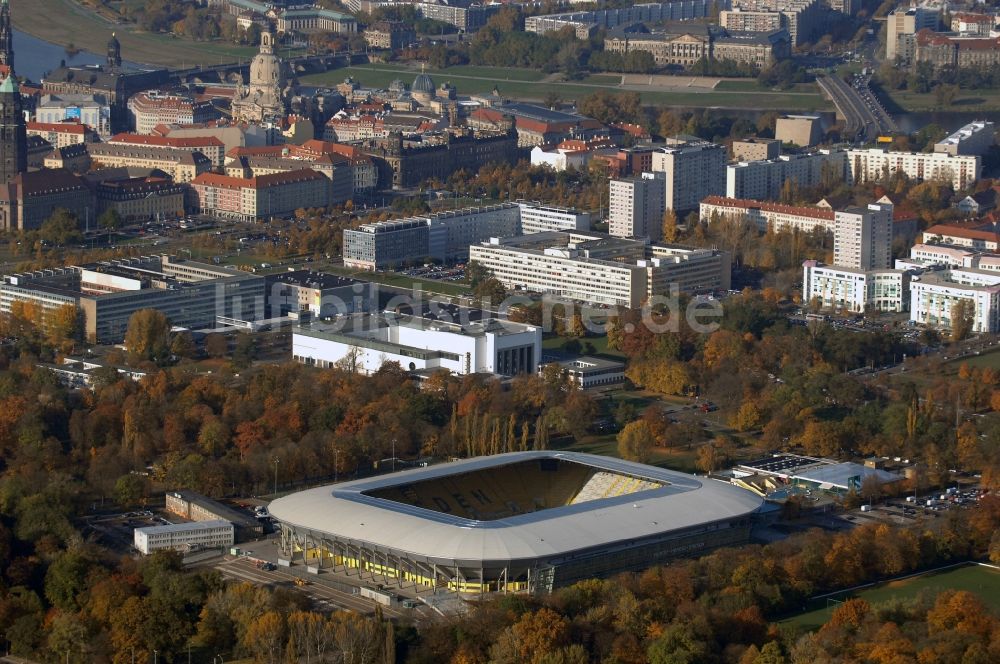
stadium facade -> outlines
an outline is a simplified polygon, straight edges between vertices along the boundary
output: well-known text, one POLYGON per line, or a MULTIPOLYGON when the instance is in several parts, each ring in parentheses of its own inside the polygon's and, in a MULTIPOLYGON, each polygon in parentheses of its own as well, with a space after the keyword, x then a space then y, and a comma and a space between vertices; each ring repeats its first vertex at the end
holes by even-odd
POLYGON ((307 490, 275 500, 270 506, 271 515, 280 523, 280 547, 286 559, 367 578, 376 583, 426 590, 446 589, 461 592, 547 592, 578 580, 645 568, 671 559, 748 541, 754 514, 763 500, 749 491, 710 479, 611 458, 568 452, 543 451, 513 453, 470 459, 307 490))

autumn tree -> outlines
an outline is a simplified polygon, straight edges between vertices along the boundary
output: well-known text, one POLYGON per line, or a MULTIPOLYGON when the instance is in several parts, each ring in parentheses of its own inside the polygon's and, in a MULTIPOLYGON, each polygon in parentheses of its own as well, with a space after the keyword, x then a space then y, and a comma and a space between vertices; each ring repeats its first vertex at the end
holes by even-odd
POLYGON ((960 299, 953 304, 950 310, 951 330, 951 337, 952 341, 961 341, 967 338, 972 331, 974 323, 975 309, 975 305, 973 301, 968 299, 960 299))
POLYGON ((676 211, 669 209, 663 214, 662 225, 662 241, 666 243, 673 243, 677 241, 678 235, 678 225, 676 211))
POLYGON ((128 352, 129 362, 134 365, 146 361, 161 363, 167 360, 169 356, 169 342, 170 324, 167 318, 161 311, 154 309, 143 309, 131 314, 126 332, 124 342, 128 352))
POLYGON ((618 452, 623 459, 644 463, 648 461, 655 439, 648 423, 643 419, 627 423, 617 436, 618 452))

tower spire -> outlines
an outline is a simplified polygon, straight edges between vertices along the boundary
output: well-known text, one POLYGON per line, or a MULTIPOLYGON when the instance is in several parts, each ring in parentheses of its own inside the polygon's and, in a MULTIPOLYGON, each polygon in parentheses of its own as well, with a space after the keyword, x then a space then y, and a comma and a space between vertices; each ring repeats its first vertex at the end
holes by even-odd
POLYGON ((8 0, 0 0, 0 64, 5 65, 9 67, 13 67, 13 28, 8 0))
POLYGON ((27 153, 25 120, 22 108, 22 100, 12 67, 9 74, 0 84, 0 185, 8 184, 27 169, 27 153))

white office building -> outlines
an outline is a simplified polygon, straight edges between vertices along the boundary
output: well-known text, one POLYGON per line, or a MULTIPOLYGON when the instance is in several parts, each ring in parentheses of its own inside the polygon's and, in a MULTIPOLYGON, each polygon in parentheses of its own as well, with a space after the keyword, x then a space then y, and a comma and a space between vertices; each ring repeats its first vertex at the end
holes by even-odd
POLYGON ((669 209, 679 213, 691 210, 697 210, 701 200, 710 195, 722 195, 724 191, 726 164, 726 150, 724 146, 692 138, 690 139, 672 139, 666 147, 658 149, 652 153, 652 172, 663 173, 665 189, 663 204, 665 209, 669 209))
POLYGON ((863 271, 887 269, 892 265, 891 251, 892 237, 892 205, 873 203, 864 208, 856 206, 849 207, 842 211, 836 211, 834 219, 834 265, 863 271))
POLYGON ((231 547, 235 541, 235 530, 233 524, 224 520, 210 520, 191 523, 182 523, 138 528, 134 530, 134 547, 144 555, 160 550, 189 550, 231 547))
POLYGON ((942 271, 930 271, 914 277, 910 285, 910 317, 913 322, 934 327, 951 328, 953 307, 962 300, 972 302, 974 308, 972 330, 978 333, 997 333, 1000 329, 1000 272, 968 268, 942 271))
POLYGON ((457 375, 482 373, 506 376, 535 372, 541 357, 542 328, 487 317, 472 321, 452 322, 415 317, 399 317, 387 313, 375 315, 357 315, 336 318, 328 323, 315 323, 293 329, 293 360, 304 364, 326 368, 335 367, 366 374, 376 373, 386 362, 397 362, 404 370, 426 375, 443 368, 457 375))
POLYGON ((496 238, 470 248, 470 258, 485 267, 509 290, 548 294, 567 299, 588 303, 637 308, 652 295, 669 295, 674 288, 689 294, 728 290, 731 282, 731 257, 724 251, 667 245, 650 245, 647 241, 618 238, 599 233, 560 233, 552 232, 509 238, 496 238))
POLYGON ((520 215, 520 234, 527 234, 550 231, 562 231, 567 230, 588 231, 591 227, 591 217, 590 213, 570 208, 565 208, 545 205, 537 202, 519 201, 520 215))
POLYGON ((824 309, 837 310, 853 313, 862 313, 868 310, 887 312, 905 312, 909 305, 909 289, 913 271, 906 269, 863 270, 836 265, 826 266, 812 259, 803 263, 803 301, 810 304, 816 302, 824 309))
POLYGON ((977 155, 952 155, 945 152, 920 153, 891 151, 883 148, 869 148, 847 150, 849 168, 852 182, 857 183, 878 182, 900 172, 913 181, 941 181, 950 183, 956 191, 965 189, 975 183, 981 177, 981 157, 977 155))
POLYGON ((35 118, 38 123, 58 123, 66 121, 76 121, 88 126, 105 139, 111 136, 110 121, 110 106, 105 96, 101 95, 77 94, 47 94, 42 96, 36 109, 35 118))
POLYGON ((380 270, 427 260, 449 261, 467 258, 469 246, 492 237, 516 235, 519 231, 521 207, 515 203, 505 203, 499 205, 469 208, 395 220, 365 224, 356 229, 345 229, 343 237, 344 266, 369 270, 380 270))
POLYGON ((531 166, 546 166, 557 172, 565 171, 570 168, 581 170, 587 167, 592 150, 567 149, 563 148, 546 149, 541 146, 537 145, 531 150, 530 157, 531 166))
POLYGON ((994 123, 989 121, 975 121, 967 124, 934 145, 934 152, 948 154, 953 156, 962 155, 984 155, 995 143, 996 128, 994 123))
POLYGON ((610 180, 609 185, 609 231, 612 236, 627 238, 633 237, 646 238, 655 241, 662 237, 662 223, 665 210, 664 198, 665 192, 665 178, 663 173, 644 173, 638 177, 610 180))

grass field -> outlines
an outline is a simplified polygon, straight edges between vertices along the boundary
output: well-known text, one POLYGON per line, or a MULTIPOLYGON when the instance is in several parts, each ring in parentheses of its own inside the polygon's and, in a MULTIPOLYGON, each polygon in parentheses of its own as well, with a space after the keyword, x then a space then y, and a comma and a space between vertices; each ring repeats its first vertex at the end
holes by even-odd
MULTIPOLYGON (((949 106, 947 110, 954 111, 1000 111, 1000 90, 994 89, 986 90, 962 90, 956 98, 949 106)), ((882 95, 887 96, 895 106, 904 111, 944 111, 933 93, 919 93, 895 90, 891 91, 882 89, 882 95)))
MULTIPOLYGON (((507 97, 529 100, 539 100, 552 91, 566 101, 575 100, 599 90, 626 90, 618 85, 621 77, 602 74, 589 77, 581 82, 553 82, 546 80, 544 73, 534 70, 464 66, 459 66, 441 70, 426 70, 438 84, 450 80, 461 94, 489 93, 495 86, 507 97)), ((812 85, 799 90, 780 92, 761 91, 753 81, 723 81, 735 85, 733 89, 706 90, 698 92, 654 91, 639 90, 644 104, 684 107, 715 107, 757 109, 808 110, 822 109, 827 105, 812 85)), ((357 65, 303 77, 300 82, 307 85, 330 86, 343 81, 349 75, 365 86, 384 87, 397 78, 409 83, 420 72, 420 68, 403 65, 378 63, 365 65, 357 65)))
POLYGON ((63 46, 73 43, 76 47, 98 54, 104 54, 112 32, 116 32, 122 47, 122 57, 129 61, 155 65, 176 66, 210 65, 249 59, 258 51, 255 47, 243 47, 221 42, 200 42, 174 38, 168 35, 154 34, 135 31, 136 26, 129 24, 115 25, 70 0, 10 0, 15 27, 40 39, 63 46))
MULTIPOLYGON (((1000 612, 1000 571, 977 565, 970 565, 884 584, 855 593, 847 593, 831 598, 840 601, 850 598, 861 598, 873 604, 895 599, 912 599, 924 592, 936 594, 946 590, 963 590, 975 593, 995 612, 1000 612)), ((786 619, 781 623, 806 630, 817 629, 829 619, 836 606, 835 602, 824 599, 816 601, 816 605, 805 612, 786 619)))

